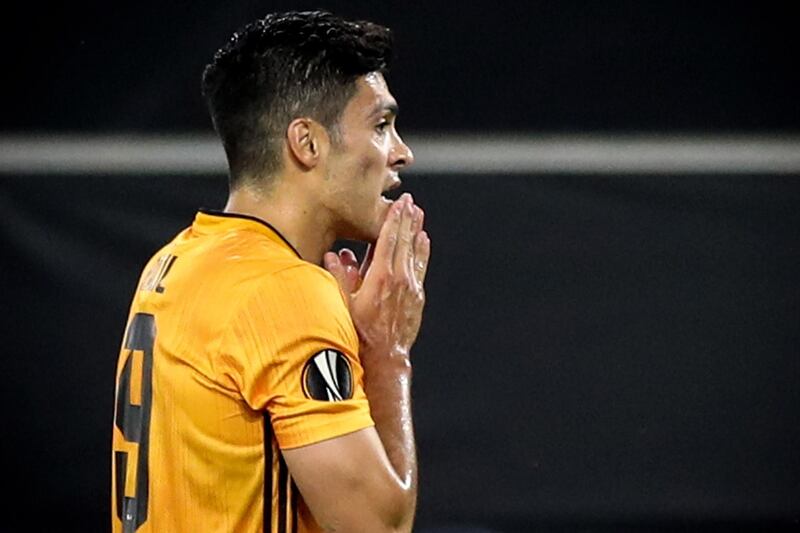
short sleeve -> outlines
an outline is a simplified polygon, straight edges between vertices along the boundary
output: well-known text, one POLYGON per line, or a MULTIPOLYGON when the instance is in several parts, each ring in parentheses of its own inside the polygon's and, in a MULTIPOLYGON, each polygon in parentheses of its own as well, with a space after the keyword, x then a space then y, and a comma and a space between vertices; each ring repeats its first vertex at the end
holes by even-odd
POLYGON ((342 435, 374 425, 363 385, 364 373, 358 355, 358 338, 337 281, 327 271, 310 264, 302 264, 268 275, 241 308, 227 332, 224 350, 227 359, 235 361, 243 398, 251 408, 268 412, 278 444, 282 449, 299 447, 342 435))

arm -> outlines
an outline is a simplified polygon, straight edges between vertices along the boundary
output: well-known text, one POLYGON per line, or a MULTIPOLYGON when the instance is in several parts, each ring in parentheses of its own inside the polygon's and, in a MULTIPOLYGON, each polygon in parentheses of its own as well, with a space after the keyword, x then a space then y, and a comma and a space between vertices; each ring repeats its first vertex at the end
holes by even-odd
POLYGON ((317 521, 327 531, 411 531, 416 503, 417 487, 417 467, 410 394, 411 380, 410 350, 419 330, 424 302, 423 284, 430 252, 430 241, 422 229, 423 213, 406 194, 391 207, 374 250, 374 256, 357 291, 352 291, 360 280, 352 254, 326 254, 325 264, 350 296, 350 311, 360 339, 360 355, 365 374, 365 387, 375 427, 307 446, 285 451, 284 456, 293 477, 317 521))

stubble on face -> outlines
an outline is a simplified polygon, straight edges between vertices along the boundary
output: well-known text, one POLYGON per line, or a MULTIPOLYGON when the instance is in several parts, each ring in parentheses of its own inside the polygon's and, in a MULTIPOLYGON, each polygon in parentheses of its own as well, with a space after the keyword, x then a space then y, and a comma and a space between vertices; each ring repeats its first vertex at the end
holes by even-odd
POLYGON ((331 144, 331 166, 327 175, 329 207, 337 220, 334 230, 339 238, 373 241, 377 238, 390 204, 381 195, 389 180, 388 156, 389 140, 377 136, 375 128, 377 121, 381 120, 387 109, 396 109, 396 104, 389 91, 383 76, 379 73, 371 73, 357 80, 357 91, 344 110, 338 125, 338 142, 331 144))

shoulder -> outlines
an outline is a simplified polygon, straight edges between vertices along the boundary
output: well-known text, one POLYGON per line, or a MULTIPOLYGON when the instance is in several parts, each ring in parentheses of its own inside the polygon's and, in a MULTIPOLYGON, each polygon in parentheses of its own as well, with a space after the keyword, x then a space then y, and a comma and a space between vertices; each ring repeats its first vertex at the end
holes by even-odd
POLYGON ((250 342, 263 347, 273 361, 289 357, 289 353, 302 348, 303 354, 293 354, 299 358, 330 348, 346 353, 358 354, 358 341, 346 301, 334 277, 326 271, 310 263, 300 262, 262 276, 257 285, 251 285, 245 297, 240 300, 233 320, 225 327, 230 337, 235 343, 250 342))
POLYGON ((323 315, 349 318, 346 299, 334 277, 322 268, 299 258, 286 258, 266 260, 252 257, 248 259, 239 259, 236 265, 219 264, 215 276, 225 278, 225 285, 230 289, 225 291, 227 302, 239 311, 235 315, 258 313, 268 314, 275 319, 286 319, 289 315, 298 316, 323 315))
POLYGON ((300 260, 285 263, 282 268, 274 272, 273 276, 278 282, 293 284, 298 284, 313 290, 328 291, 332 290, 338 293, 338 284, 335 278, 326 270, 314 264, 300 260))
POLYGON ((307 262, 300 261, 274 272, 266 281, 267 287, 276 293, 285 295, 295 301, 300 305, 307 308, 321 307, 331 310, 346 311, 346 301, 335 278, 323 268, 307 262))

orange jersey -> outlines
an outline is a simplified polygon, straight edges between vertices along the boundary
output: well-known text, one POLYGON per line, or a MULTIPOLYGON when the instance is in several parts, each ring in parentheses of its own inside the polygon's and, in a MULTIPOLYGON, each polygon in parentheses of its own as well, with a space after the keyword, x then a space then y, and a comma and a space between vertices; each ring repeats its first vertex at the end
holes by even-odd
POLYGON ((279 450, 311 444, 374 425, 363 388, 363 371, 358 356, 358 338, 336 279, 319 267, 304 261, 276 231, 258 218, 200 211, 193 223, 150 260, 143 273, 133 301, 118 363, 112 463, 112 520, 114 532, 301 532, 319 530, 290 477, 279 450))

